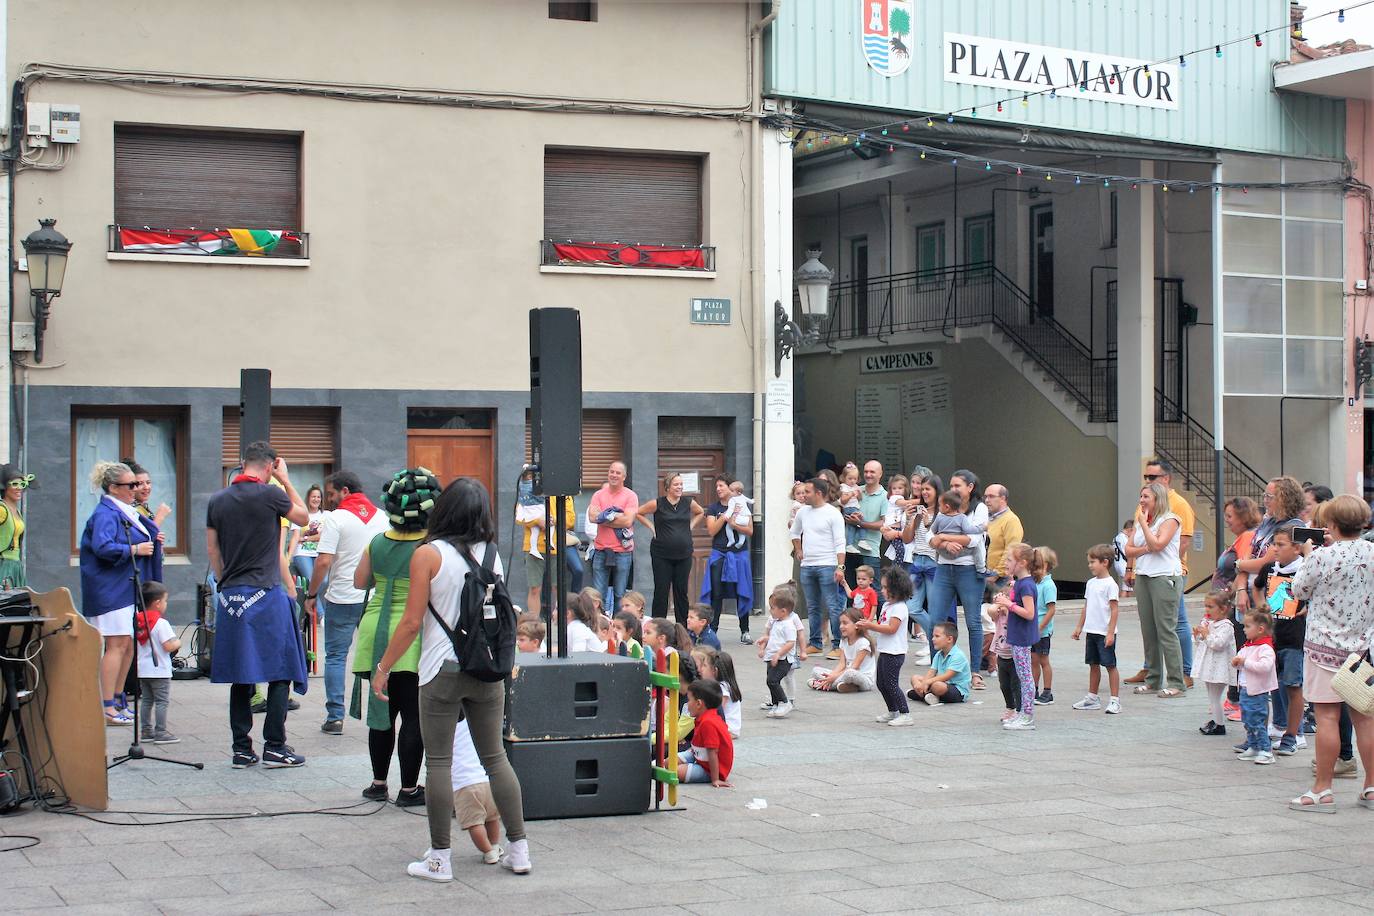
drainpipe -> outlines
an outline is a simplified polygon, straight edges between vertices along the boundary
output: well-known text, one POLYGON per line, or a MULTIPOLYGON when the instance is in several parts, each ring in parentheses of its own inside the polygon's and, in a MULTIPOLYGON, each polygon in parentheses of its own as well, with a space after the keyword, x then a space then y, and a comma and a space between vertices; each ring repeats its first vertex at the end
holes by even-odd
MULTIPOLYGON (((752 433, 754 466, 753 489, 756 499, 753 539, 751 545, 751 564, 754 577, 755 607, 763 592, 763 524, 770 495, 763 484, 766 453, 764 428, 765 395, 773 345, 772 310, 765 307, 762 270, 763 266, 761 222, 764 210, 760 183, 762 150, 761 131, 758 117, 750 118, 749 178, 750 184, 748 223, 750 287, 752 306, 754 354, 754 377, 752 433)), ((749 41, 749 103, 752 110, 760 103, 762 90, 761 61, 762 32, 778 17, 782 0, 773 0, 769 13, 751 26, 749 41)))

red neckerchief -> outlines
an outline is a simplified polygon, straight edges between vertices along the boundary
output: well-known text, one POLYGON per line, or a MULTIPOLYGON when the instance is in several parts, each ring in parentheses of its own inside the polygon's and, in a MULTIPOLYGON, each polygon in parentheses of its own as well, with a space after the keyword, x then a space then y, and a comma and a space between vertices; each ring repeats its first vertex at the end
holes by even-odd
POLYGON ((1274 641, 1272 636, 1263 636, 1256 639, 1248 640, 1244 645, 1244 647, 1267 645, 1272 649, 1274 645, 1274 641))
POLYGON ((337 508, 352 513, 364 523, 368 523, 378 510, 364 493, 351 493, 339 501, 337 508))
POLYGON ((252 475, 241 473, 233 477, 230 485, 247 482, 263 483, 262 480, 252 475))
POLYGON ((157 610, 147 609, 135 615, 136 621, 136 637, 139 644, 144 645, 149 642, 151 631, 161 619, 161 615, 157 610))

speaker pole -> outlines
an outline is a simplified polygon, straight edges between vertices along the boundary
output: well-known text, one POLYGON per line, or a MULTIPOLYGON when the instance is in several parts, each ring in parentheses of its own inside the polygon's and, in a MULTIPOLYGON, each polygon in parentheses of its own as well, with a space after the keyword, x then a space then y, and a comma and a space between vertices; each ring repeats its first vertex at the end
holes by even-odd
POLYGON ((568 548, 567 543, 566 515, 563 509, 565 497, 560 495, 555 497, 557 510, 554 519, 556 543, 560 545, 558 551, 551 560, 546 562, 546 571, 549 562, 556 560, 556 573, 557 593, 555 597, 558 614, 557 626, 558 630, 558 658, 567 658, 568 654, 566 644, 567 623, 566 614, 566 593, 564 553, 568 548))
MULTIPOLYGON (((546 628, 545 657, 551 657, 553 642, 552 637, 554 633, 553 618, 557 595, 551 590, 551 566, 553 559, 550 548, 552 541, 549 536, 552 520, 547 496, 543 497, 545 517, 545 524, 543 530, 546 542, 545 557, 541 586, 541 611, 546 628)), ((559 645, 561 649, 563 638, 559 637, 559 645)))

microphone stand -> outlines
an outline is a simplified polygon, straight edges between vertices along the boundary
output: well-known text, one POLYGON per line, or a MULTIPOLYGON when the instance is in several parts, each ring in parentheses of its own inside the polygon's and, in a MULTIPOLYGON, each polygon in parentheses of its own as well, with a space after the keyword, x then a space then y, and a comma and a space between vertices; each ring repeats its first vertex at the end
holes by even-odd
MULTIPOLYGON (((191 767, 203 771, 204 763, 177 760, 145 753, 140 738, 142 727, 140 708, 141 687, 138 676, 137 641, 138 624, 141 617, 151 640, 151 628, 147 627, 147 619, 137 561, 134 555, 132 536, 132 521, 121 512, 120 517, 129 551, 132 573, 131 580, 134 598, 132 609, 134 649, 124 684, 126 695, 132 696, 134 716, 132 742, 126 754, 116 757, 107 767, 107 771, 130 760, 151 760, 191 767)), ((154 666, 159 664, 156 651, 151 651, 154 666)))

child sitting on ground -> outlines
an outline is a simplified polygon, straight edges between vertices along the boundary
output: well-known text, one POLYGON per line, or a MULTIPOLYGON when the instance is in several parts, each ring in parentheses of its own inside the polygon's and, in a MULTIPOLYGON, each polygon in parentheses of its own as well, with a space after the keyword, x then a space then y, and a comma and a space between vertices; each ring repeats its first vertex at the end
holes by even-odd
POLYGON ((1037 613, 1039 620, 1039 639, 1032 648, 1032 672, 1037 691, 1034 701, 1034 705, 1051 705, 1054 701, 1052 688, 1053 672, 1050 660, 1051 641, 1054 631, 1054 617, 1056 612, 1057 590, 1052 574, 1058 563, 1057 555, 1053 549, 1047 546, 1036 547, 1033 554, 1032 576, 1036 583, 1037 593, 1037 613))
POLYGON ((539 619, 524 619, 530 615, 526 615, 517 622, 516 637, 516 647, 518 652, 544 653, 546 649, 544 643, 546 638, 547 628, 543 621, 539 619))
POLYGON ((792 712, 792 705, 782 687, 782 681, 794 665, 799 631, 792 619, 795 608, 795 595, 789 587, 774 588, 768 599, 770 620, 765 636, 758 640, 758 656, 767 663, 766 681, 772 706, 767 713, 769 718, 786 718, 792 712))
POLYGON ((706 645, 720 652, 721 644, 717 634, 710 624, 713 615, 712 608, 708 605, 697 605, 689 608, 686 626, 694 646, 706 645))
POLYGON ((1233 608, 1233 592, 1229 589, 1218 589, 1209 593, 1204 602, 1205 617, 1192 632, 1195 639, 1193 677, 1206 685, 1211 711, 1211 719, 1198 729, 1202 735, 1223 737, 1226 733, 1223 699, 1229 686, 1235 682, 1235 672, 1229 663, 1235 652, 1234 629, 1232 624, 1233 608))
POLYGON ((832 669, 816 667, 808 684, 813 689, 821 691, 834 691, 848 693, 872 690, 875 686, 876 663, 871 639, 860 632, 854 624, 865 618, 858 609, 851 607, 843 612, 840 619, 841 645, 842 655, 837 665, 832 669))
POLYGON ((605 652, 605 644, 599 637, 597 632, 599 613, 591 609, 584 589, 583 594, 568 596, 567 625, 566 629, 568 652, 605 652))
POLYGON ((1107 669, 1111 694, 1105 713, 1117 715, 1120 711, 1120 681, 1115 654, 1118 614, 1119 585, 1110 572, 1115 555, 1114 547, 1104 544, 1097 544, 1088 551, 1088 566, 1092 576, 1085 586, 1085 605, 1077 626, 1071 637, 1075 641, 1086 633, 1085 663, 1090 666, 1089 691, 1085 697, 1071 706, 1076 710, 1096 710, 1102 708, 1099 696, 1102 668, 1107 669))
MULTIPOLYGON (((725 516, 728 521, 738 525, 747 525, 752 522, 752 507, 755 500, 745 495, 743 483, 737 480, 729 485, 731 496, 726 505, 725 516)), ((731 547, 738 547, 743 545, 747 539, 746 535, 727 524, 723 528, 726 538, 726 543, 731 547)))
POLYGON ((1269 695, 1278 685, 1272 634, 1272 617, 1266 609, 1255 608, 1245 613, 1244 630, 1247 641, 1231 661, 1231 666, 1237 670, 1241 685, 1240 702, 1247 741, 1235 746, 1239 760, 1250 760, 1259 765, 1270 765, 1275 761, 1268 729, 1269 695))
POLYGON ((169 708, 172 673, 171 655, 180 650, 181 643, 171 625, 165 618, 169 591, 159 582, 146 582, 141 586, 145 612, 136 615, 136 638, 138 649, 138 673, 141 695, 140 721, 141 740, 157 744, 178 743, 181 739, 167 730, 167 713, 169 708))
POLYGON ((697 669, 699 678, 714 680, 719 684, 722 695, 721 713, 726 722, 730 734, 733 739, 738 739, 742 730, 742 694, 736 675, 732 658, 728 653, 720 652, 704 646, 699 646, 692 651, 692 657, 697 669))
POLYGON ((618 654, 637 659, 643 659, 645 655, 642 644, 642 628, 640 619, 635 614, 628 612, 622 612, 617 614, 611 623, 611 628, 614 633, 618 654))
POLYGON ((733 742, 727 726, 720 712, 722 693, 719 685, 712 680, 702 678, 694 681, 688 686, 688 710, 695 722, 690 749, 679 754, 678 779, 684 783, 709 783, 716 787, 731 787, 727 781, 733 765, 733 742))
POLYGON ((864 564, 857 567, 855 574, 856 586, 851 588, 846 580, 841 583, 844 590, 850 601, 850 607, 859 611, 863 618, 871 619, 877 611, 878 603, 877 593, 872 587, 875 577, 875 572, 872 566, 864 564))
POLYGON ((910 699, 930 705, 963 703, 971 692, 971 669, 967 657, 957 645, 957 628, 947 620, 933 626, 932 640, 936 650, 933 656, 931 669, 924 675, 913 675, 911 679, 912 689, 906 694, 910 699))
POLYGON ((619 610, 621 612, 628 612, 633 614, 642 621, 644 616, 644 612, 647 602, 645 596, 640 592, 631 590, 626 592, 621 599, 619 610))

